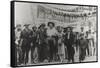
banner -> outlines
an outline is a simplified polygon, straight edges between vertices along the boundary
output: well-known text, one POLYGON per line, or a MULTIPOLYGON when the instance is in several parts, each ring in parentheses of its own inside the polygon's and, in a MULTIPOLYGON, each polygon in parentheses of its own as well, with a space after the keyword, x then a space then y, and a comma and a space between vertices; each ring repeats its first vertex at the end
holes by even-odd
POLYGON ((46 19, 52 20, 56 20, 60 22, 64 22, 67 23, 65 22, 70 23, 76 22, 80 20, 85 20, 89 17, 94 16, 96 14, 95 7, 93 8, 94 7, 85 8, 81 6, 82 7, 77 7, 77 8, 70 10, 72 9, 68 10, 62 9, 61 8, 51 7, 47 5, 47 6, 42 5, 38 5, 37 8, 37 18, 46 19))

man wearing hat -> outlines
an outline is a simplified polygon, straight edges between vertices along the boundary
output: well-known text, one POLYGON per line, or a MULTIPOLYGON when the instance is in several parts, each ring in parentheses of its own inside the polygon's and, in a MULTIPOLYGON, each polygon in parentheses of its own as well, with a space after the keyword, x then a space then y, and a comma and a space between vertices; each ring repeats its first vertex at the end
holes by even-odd
POLYGON ((31 51, 31 62, 34 63, 35 61, 36 56, 35 58, 34 56, 35 49, 37 46, 37 35, 38 37, 37 32, 37 27, 35 26, 32 27, 31 36, 31 44, 32 42, 31 51))
POLYGON ((38 32, 38 45, 39 43, 38 50, 39 54, 38 59, 39 57, 39 62, 43 62, 44 60, 48 60, 48 47, 46 41, 47 37, 45 25, 43 22, 39 27, 38 32))
POLYGON ((81 34, 81 37, 79 43, 80 44, 79 49, 79 60, 80 62, 84 60, 86 55, 86 49, 88 45, 88 41, 85 39, 84 34, 81 34))
POLYGON ((79 28, 81 29, 80 36, 81 34, 85 36, 85 34, 84 27, 79 28))
POLYGON ((23 63, 26 63, 24 64, 28 63, 28 57, 30 48, 31 38, 30 40, 31 34, 31 30, 29 28, 29 24, 25 24, 24 27, 25 27, 21 33, 21 42, 22 54, 22 59, 23 63))
POLYGON ((74 35, 72 31, 72 27, 68 27, 65 29, 67 29, 65 33, 65 36, 64 43, 67 48, 68 58, 69 63, 72 59, 72 62, 74 62, 74 49, 72 45, 74 44, 74 35))
POLYGON ((50 57, 49 55, 49 61, 51 62, 55 60, 56 60, 57 48, 56 42, 57 30, 55 28, 55 24, 52 22, 48 22, 48 27, 47 32, 48 40, 47 38, 48 42, 49 49, 49 53, 50 57))

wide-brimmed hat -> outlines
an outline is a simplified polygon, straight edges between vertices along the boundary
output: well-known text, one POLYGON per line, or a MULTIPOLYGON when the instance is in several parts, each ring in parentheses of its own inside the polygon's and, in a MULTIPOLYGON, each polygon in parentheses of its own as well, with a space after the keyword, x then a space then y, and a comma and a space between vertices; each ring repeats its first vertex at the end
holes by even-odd
POLYGON ((68 30, 68 28, 71 30, 74 28, 69 26, 64 29, 68 30))
POLYGON ((69 29, 68 28, 72 31, 73 29, 74 28, 69 26, 64 28, 64 32, 65 32, 69 29))
POLYGON ((23 26, 29 26, 31 24, 26 24, 23 26))
POLYGON ((36 26, 33 26, 32 29, 37 28, 36 26))
POLYGON ((48 27, 51 23, 54 27, 55 25, 55 23, 53 22, 48 22, 47 26, 48 24, 48 27))

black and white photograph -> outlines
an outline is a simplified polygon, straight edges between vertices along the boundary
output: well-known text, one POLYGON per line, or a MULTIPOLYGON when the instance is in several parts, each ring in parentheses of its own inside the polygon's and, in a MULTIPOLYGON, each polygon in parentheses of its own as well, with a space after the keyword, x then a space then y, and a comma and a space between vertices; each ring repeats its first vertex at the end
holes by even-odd
POLYGON ((33 2, 24 2, 16 1, 12 3, 15 5, 12 5, 14 9, 13 8, 14 12, 14 21, 12 22, 14 27, 13 29, 14 33, 13 37, 14 43, 15 44, 11 45, 12 49, 14 46, 14 53, 13 57, 14 57, 15 66, 27 66, 32 65, 32 66, 56 64, 69 64, 80 63, 93 62, 97 62, 98 60, 98 52, 97 35, 98 31, 97 24, 98 26, 97 19, 97 6, 93 5, 81 5, 69 4, 51 3, 33 2))

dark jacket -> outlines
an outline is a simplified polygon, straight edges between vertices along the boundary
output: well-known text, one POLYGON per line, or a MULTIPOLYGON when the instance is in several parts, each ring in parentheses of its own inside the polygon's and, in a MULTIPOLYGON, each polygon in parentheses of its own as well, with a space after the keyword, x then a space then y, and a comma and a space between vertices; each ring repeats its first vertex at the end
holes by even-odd
POLYGON ((24 29, 21 33, 22 45, 22 46, 26 46, 24 47, 29 46, 30 46, 31 38, 31 30, 29 28, 28 30, 24 29))
POLYGON ((71 45, 75 43, 74 42, 75 37, 73 33, 74 32, 70 32, 69 40, 68 37, 68 33, 66 33, 64 37, 65 37, 64 40, 64 42, 66 45, 69 44, 71 45))

